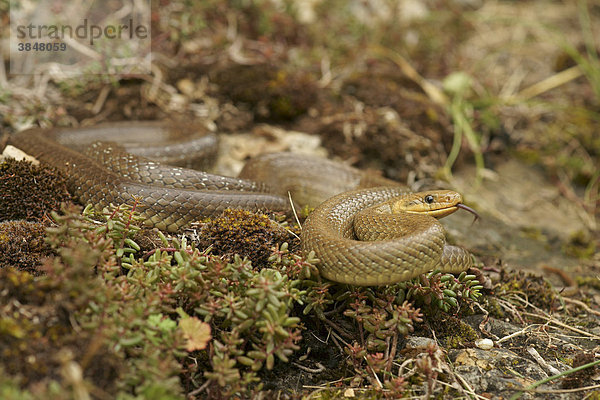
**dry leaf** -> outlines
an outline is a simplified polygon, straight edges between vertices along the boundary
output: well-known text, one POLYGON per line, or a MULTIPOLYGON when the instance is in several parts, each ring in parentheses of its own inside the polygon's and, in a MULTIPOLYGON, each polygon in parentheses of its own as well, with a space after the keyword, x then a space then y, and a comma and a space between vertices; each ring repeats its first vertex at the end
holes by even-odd
POLYGON ((201 321, 195 317, 186 317, 179 320, 179 326, 187 340, 186 350, 189 352, 204 349, 211 338, 211 332, 210 325, 201 321))

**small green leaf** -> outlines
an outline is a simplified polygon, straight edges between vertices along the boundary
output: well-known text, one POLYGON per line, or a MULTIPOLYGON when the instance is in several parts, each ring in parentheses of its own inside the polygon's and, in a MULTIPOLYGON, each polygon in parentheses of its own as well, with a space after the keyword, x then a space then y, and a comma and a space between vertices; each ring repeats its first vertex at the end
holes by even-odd
POLYGON ((274 356, 273 354, 269 354, 267 357, 266 362, 266 366, 268 370, 272 370, 274 365, 274 360, 275 362, 274 356))
POLYGON ((137 251, 141 250, 140 249, 140 247, 136 242, 129 238, 126 238, 124 241, 125 245, 126 244, 137 251))

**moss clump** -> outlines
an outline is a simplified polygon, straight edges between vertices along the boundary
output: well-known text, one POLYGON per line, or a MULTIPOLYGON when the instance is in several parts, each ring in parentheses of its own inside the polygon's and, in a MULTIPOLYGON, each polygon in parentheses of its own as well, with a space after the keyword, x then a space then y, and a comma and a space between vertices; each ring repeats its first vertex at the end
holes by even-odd
POLYGON ((470 345, 479 338, 478 334, 471 326, 458 318, 450 317, 440 322, 438 326, 441 328, 436 332, 445 342, 447 348, 463 348, 470 345))
POLYGON ((45 225, 39 222, 17 221, 10 221, 6 222, 0 222, 0 268, 9 267, 11 266, 18 269, 27 271, 37 276, 40 272, 38 268, 42 263, 42 258, 52 255, 51 247, 45 241, 45 225))
POLYGON ((496 297, 503 298, 512 293, 521 293, 533 304, 538 307, 545 310, 553 310, 560 305, 560 301, 558 295, 549 282, 542 277, 520 271, 516 272, 502 269, 499 281, 501 283, 495 291, 496 297))
POLYGON ((582 231, 578 231, 570 237, 568 242, 562 248, 563 252, 568 255, 582 259, 591 259, 596 252, 596 243, 588 232, 582 231))
POLYGON ((71 197, 68 193, 65 178, 52 168, 32 165, 30 162, 8 159, 0 164, 0 211, 0 221, 23 219, 31 221, 43 221, 51 211, 59 209, 61 202, 71 201, 71 197))
POLYGON ((231 255, 237 254, 243 257, 247 257, 258 267, 266 265, 274 247, 284 242, 294 242, 294 237, 287 231, 264 215, 253 213, 249 211, 227 209, 221 216, 208 220, 202 228, 200 234, 200 241, 197 247, 204 248, 210 246, 214 254, 231 255))
POLYGON ((599 290, 600 290, 600 280, 595 276, 586 277, 582 276, 578 276, 575 278, 576 282, 576 283, 579 287, 584 286, 585 286, 599 290))
POLYGON ((250 66, 236 65, 223 70, 215 74, 214 81, 220 86, 220 94, 238 104, 249 106, 255 115, 255 120, 282 121, 289 121, 307 112, 308 109, 316 103, 318 89, 315 79, 309 74, 302 72, 291 72, 264 64, 250 66))
POLYGON ((485 297, 485 309, 489 312, 490 316, 491 316, 498 319, 502 319, 506 316, 504 315, 506 314, 496 298, 489 296, 491 297, 485 297))

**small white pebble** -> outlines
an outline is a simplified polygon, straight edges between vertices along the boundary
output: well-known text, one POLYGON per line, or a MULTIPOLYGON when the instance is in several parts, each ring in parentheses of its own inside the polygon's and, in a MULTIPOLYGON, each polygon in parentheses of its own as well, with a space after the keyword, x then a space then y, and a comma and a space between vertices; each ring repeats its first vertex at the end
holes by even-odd
POLYGON ((479 339, 475 341, 476 348, 477 347, 483 350, 489 350, 494 347, 494 344, 492 340, 490 339, 479 339))

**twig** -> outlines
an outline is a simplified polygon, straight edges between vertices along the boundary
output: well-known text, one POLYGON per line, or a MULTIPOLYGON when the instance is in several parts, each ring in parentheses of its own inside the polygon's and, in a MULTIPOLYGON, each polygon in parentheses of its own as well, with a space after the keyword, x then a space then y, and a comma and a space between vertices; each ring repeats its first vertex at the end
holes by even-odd
POLYGON ((397 348, 398 336, 398 332, 395 332, 393 337, 392 340, 391 349, 388 356, 388 361, 386 366, 386 370, 387 372, 391 372, 392 362, 394 359, 396 354, 397 348))
POLYGON ((547 370, 552 374, 560 374, 560 371, 554 367, 548 364, 541 356, 534 347, 530 346, 525 350, 536 360, 536 361, 540 366, 547 370))
POLYGON ((317 374, 322 372, 326 369, 322 364, 318 363, 317 364, 318 368, 314 369, 312 368, 306 367, 298 363, 294 362, 291 363, 303 371, 310 373, 317 374))
MULTIPOLYGON (((302 230, 302 226, 300 222, 299 218, 296 211, 294 203, 291 196, 291 193, 292 192, 288 191, 288 196, 290 204, 291 207, 295 218, 297 223, 300 228, 300 230, 302 230)), ((296 238, 301 239, 296 234, 290 231, 296 238)))
MULTIPOLYGON (((324 344, 327 344, 327 339, 325 340, 320 339, 315 333, 311 332, 312 335, 315 339, 324 344)), ((329 338, 329 333, 328 336, 329 338)))
POLYGON ((525 101, 530 99, 555 88, 563 85, 583 75, 582 69, 578 66, 573 66, 528 87, 522 90, 514 96, 508 98, 507 101, 516 103, 525 101))
POLYGON ((352 340, 353 336, 345 331, 340 327, 332 321, 331 321, 327 319, 322 319, 321 321, 328 325, 336 331, 340 335, 346 338, 347 339, 352 340))
POLYGON ((524 315, 540 318, 566 329, 576 332, 593 339, 598 340, 600 339, 600 336, 587 332, 572 326, 566 324, 559 321, 553 317, 544 315, 531 313, 527 312, 523 312, 524 315))
POLYGON ((91 110, 93 114, 98 114, 102 109, 111 90, 111 86, 103 86, 91 110))
POLYGON ((387 48, 379 46, 373 46, 370 50, 377 55, 388 58, 398 66, 403 73, 405 75, 421 87, 421 88, 434 103, 442 106, 446 106, 449 104, 449 100, 442 90, 441 90, 418 73, 416 69, 403 57, 399 53, 387 48))
POLYGON ((577 285, 575 281, 569 273, 568 273, 564 270, 560 268, 554 267, 547 265, 543 265, 542 268, 545 272, 552 273, 558 276, 562 281, 566 288, 567 287, 577 287, 577 285))
POLYGON ((203 391, 207 388, 211 381, 209 380, 208 379, 205 383, 198 388, 193 391, 188 393, 187 396, 189 398, 193 398, 191 397, 195 396, 203 391))
MULTIPOLYGON (((487 398, 476 394, 474 390, 463 377, 453 372, 451 372, 454 377, 458 379, 463 386, 462 388, 464 392, 473 397, 479 400, 488 400, 487 398)), ((436 379, 436 383, 438 383, 444 386, 450 387, 451 388, 457 390, 456 386, 443 381, 438 379, 436 379)))
POLYGON ((529 302, 529 301, 518 296, 515 296, 515 300, 516 299, 522 302, 527 306, 532 308, 538 312, 538 314, 531 313, 524 311, 521 313, 524 315, 533 317, 537 317, 545 320, 563 328, 576 332, 588 337, 596 340, 600 339, 600 336, 587 332, 572 326, 566 324, 561 322, 555 318, 549 315, 540 309, 529 302))
POLYGON ((519 331, 513 333, 503 337, 494 342, 498 344, 509 340, 517 336, 519 336, 525 333, 533 327, 537 325, 528 325, 523 329, 519 331))
POLYGON ((330 328, 329 330, 330 336, 335 345, 337 346, 340 352, 340 354, 344 354, 344 351, 342 347, 339 342, 340 341, 344 343, 345 345, 349 345, 330 328))
POLYGON ((397 376, 409 377, 413 375, 414 375, 415 371, 416 371, 416 367, 411 368, 408 372, 404 373, 404 368, 415 361, 413 358, 407 358, 403 363, 398 366, 398 371, 397 376))
POLYGON ((509 302, 504 300, 498 299, 498 304, 499 304, 503 307, 510 313, 514 316, 514 318, 519 320, 521 324, 526 324, 526 323, 519 312, 514 305, 509 302))
POLYGON ((600 312, 592 309, 584 303, 581 301, 574 299, 563 297, 563 300, 567 303, 575 304, 582 308, 586 311, 590 313, 595 315, 600 316, 600 312))

